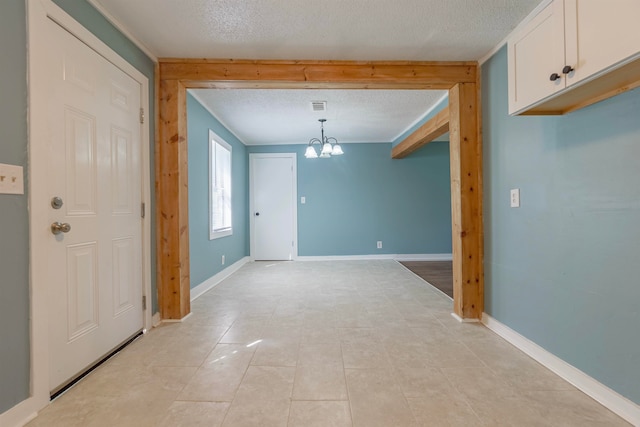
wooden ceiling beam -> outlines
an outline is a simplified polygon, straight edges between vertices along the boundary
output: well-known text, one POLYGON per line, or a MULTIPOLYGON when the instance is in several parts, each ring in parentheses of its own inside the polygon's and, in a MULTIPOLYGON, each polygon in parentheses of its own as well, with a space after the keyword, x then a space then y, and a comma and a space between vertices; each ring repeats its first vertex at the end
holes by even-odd
POLYGON ((449 107, 447 106, 428 121, 421 126, 403 140, 392 149, 392 159, 398 159, 404 158, 435 139, 449 131, 449 107))
POLYGON ((424 83, 382 82, 358 83, 316 82, 303 81, 297 82, 275 81, 257 81, 253 80, 237 81, 208 81, 180 80, 188 89, 294 89, 326 89, 349 90, 355 89, 368 90, 448 90, 451 86, 448 82, 442 83, 424 83))
POLYGON ((303 87, 311 89, 351 88, 356 89, 449 89, 454 85, 461 82, 476 82, 476 63, 460 62, 363 62, 313 61, 252 61, 165 59, 159 61, 160 80, 180 80, 187 88, 206 87, 211 84, 215 87, 240 88, 271 88, 278 89, 296 87, 303 87))

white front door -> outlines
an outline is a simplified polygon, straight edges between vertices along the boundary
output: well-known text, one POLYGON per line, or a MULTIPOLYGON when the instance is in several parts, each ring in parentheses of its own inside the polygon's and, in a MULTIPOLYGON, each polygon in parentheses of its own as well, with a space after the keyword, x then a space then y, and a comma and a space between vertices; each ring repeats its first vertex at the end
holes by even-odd
POLYGON ((142 289, 142 222, 141 215, 142 185, 140 108, 141 104, 141 88, 139 83, 55 23, 49 20, 51 40, 47 59, 50 81, 39 89, 48 91, 48 117, 49 139, 43 147, 48 147, 47 189, 49 200, 39 200, 36 209, 45 208, 49 212, 47 224, 33 224, 39 229, 45 227, 50 230, 44 243, 47 248, 48 306, 49 330, 50 390, 55 391, 143 328, 142 289))
POLYGON ((297 216, 296 159, 295 153, 269 154, 251 153, 250 158, 251 238, 251 255, 254 260, 291 260, 297 256, 297 216))

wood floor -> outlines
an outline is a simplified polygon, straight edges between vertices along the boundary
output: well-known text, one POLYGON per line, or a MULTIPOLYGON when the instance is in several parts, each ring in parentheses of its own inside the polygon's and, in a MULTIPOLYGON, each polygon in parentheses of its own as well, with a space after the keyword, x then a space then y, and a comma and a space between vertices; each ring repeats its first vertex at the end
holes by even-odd
POLYGON ((414 273, 453 299, 453 286, 452 265, 452 261, 408 261, 400 263, 402 264, 414 273))

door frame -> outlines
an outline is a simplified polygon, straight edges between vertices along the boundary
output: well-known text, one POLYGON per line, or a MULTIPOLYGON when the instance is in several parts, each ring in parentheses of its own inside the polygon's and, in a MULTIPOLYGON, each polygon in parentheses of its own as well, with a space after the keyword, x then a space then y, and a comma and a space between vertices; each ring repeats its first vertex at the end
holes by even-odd
POLYGON ((308 89, 448 89, 449 99, 451 210, 454 296, 453 309, 456 317, 465 321, 479 321, 484 311, 482 139, 481 102, 481 71, 476 61, 458 62, 380 61, 278 60, 257 60, 166 58, 159 60, 156 84, 158 104, 157 115, 158 130, 156 140, 156 177, 157 195, 156 221, 158 233, 164 237, 157 242, 157 287, 161 319, 179 320, 190 314, 189 230, 188 207, 187 114, 187 89, 197 88, 308 89))
POLYGON ((292 191, 293 203, 293 239, 292 260, 298 259, 298 232, 297 209, 297 153, 249 153, 249 206, 250 228, 250 257, 251 261, 255 261, 254 257, 255 253, 255 234, 254 230, 255 224, 254 208, 253 165, 253 160, 259 158, 288 158, 292 159, 293 168, 292 179, 293 193, 292 191))
MULTIPOLYGON (((37 141, 46 141, 47 129, 46 105, 42 89, 46 71, 39 65, 49 44, 47 20, 52 20, 135 80, 141 85, 141 107, 149 112, 149 81, 144 75, 50 0, 27 0, 28 74, 29 81, 28 94, 28 123, 29 194, 30 264, 31 362, 31 374, 30 397, 5 413, 8 422, 14 420, 16 424, 35 417, 38 411, 49 403, 49 367, 47 280, 45 268, 47 256, 45 245, 40 244, 43 233, 42 224, 47 224, 47 209, 37 209, 48 196, 43 184, 46 180, 47 153, 37 141)), ((152 327, 151 290, 151 215, 147 214, 142 220, 142 263, 143 273, 142 293, 147 299, 147 307, 143 311, 143 327, 146 331, 152 327)), ((141 148, 142 200, 147 207, 151 207, 150 166, 150 130, 148 119, 141 127, 141 148)))

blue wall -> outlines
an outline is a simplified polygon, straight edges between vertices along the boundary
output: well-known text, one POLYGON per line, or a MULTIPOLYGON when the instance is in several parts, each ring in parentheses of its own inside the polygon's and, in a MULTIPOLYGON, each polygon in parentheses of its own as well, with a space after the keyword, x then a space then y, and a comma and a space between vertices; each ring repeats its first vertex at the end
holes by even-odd
MULTIPOLYGON (((441 111, 448 106, 448 100, 449 102, 448 96, 443 97, 439 102, 432 107, 428 114, 426 114, 424 118, 417 123, 411 127, 392 142, 393 148, 401 142, 425 123, 430 120, 441 111)), ((447 140, 448 133, 436 139, 438 141, 443 140, 447 140)))
POLYGON ((485 215, 485 301, 487 313, 538 344, 636 403, 640 403, 640 307, 640 225, 640 90, 632 91, 561 117, 509 117, 507 113, 507 56, 504 48, 482 66, 485 215), (521 188, 521 208, 509 209, 509 188, 521 188))
POLYGON ((306 205, 298 204, 298 242, 300 256, 330 256, 347 255, 451 253, 450 187, 449 176, 449 148, 446 142, 433 142, 404 160, 392 160, 390 156, 391 144, 349 144, 344 146, 346 155, 328 160, 303 158, 306 145, 245 146, 225 128, 192 96, 188 94, 189 203, 191 274, 191 286, 195 287, 227 266, 249 254, 248 187, 248 153, 298 152, 297 172, 298 196, 306 196, 306 205), (233 146, 232 194, 234 235, 209 241, 208 150, 208 132, 210 128, 233 146), (376 249, 377 240, 383 241, 383 250, 376 249), (220 265, 223 253, 226 258, 226 266, 220 265), (332 221, 338 217, 337 225, 332 221))
POLYGON ((298 247, 300 256, 329 256, 383 254, 418 254, 451 253, 451 229, 449 163, 449 148, 447 142, 433 142, 403 160, 393 160, 390 155, 391 143, 353 144, 343 144, 345 155, 328 159, 308 159, 304 157, 305 145, 248 146, 248 153, 297 152, 297 175, 298 197, 306 196, 306 204, 300 204, 298 198, 298 247), (377 240, 383 241, 383 249, 376 249, 377 240))
MULTIPOLYGON (((25 190, 25 195, 0 195, 0 277, 0 343, 0 414, 29 396, 30 365, 29 318, 29 235, 27 201, 28 197, 25 190)), ((26 179, 27 175, 27 122, 26 25, 25 4, 24 0, 0 1, 0 51, 2 55, 0 66, 0 126, 3 135, 0 144, 0 163, 23 165, 26 179)))
POLYGON ((187 98, 188 132, 189 192, 190 275, 192 288, 249 254, 248 245, 248 188, 247 151, 245 146, 210 114, 190 93, 187 98), (232 219, 233 235, 209 241, 209 128, 232 146, 232 219), (225 255, 225 266, 221 264, 221 255, 225 255))

